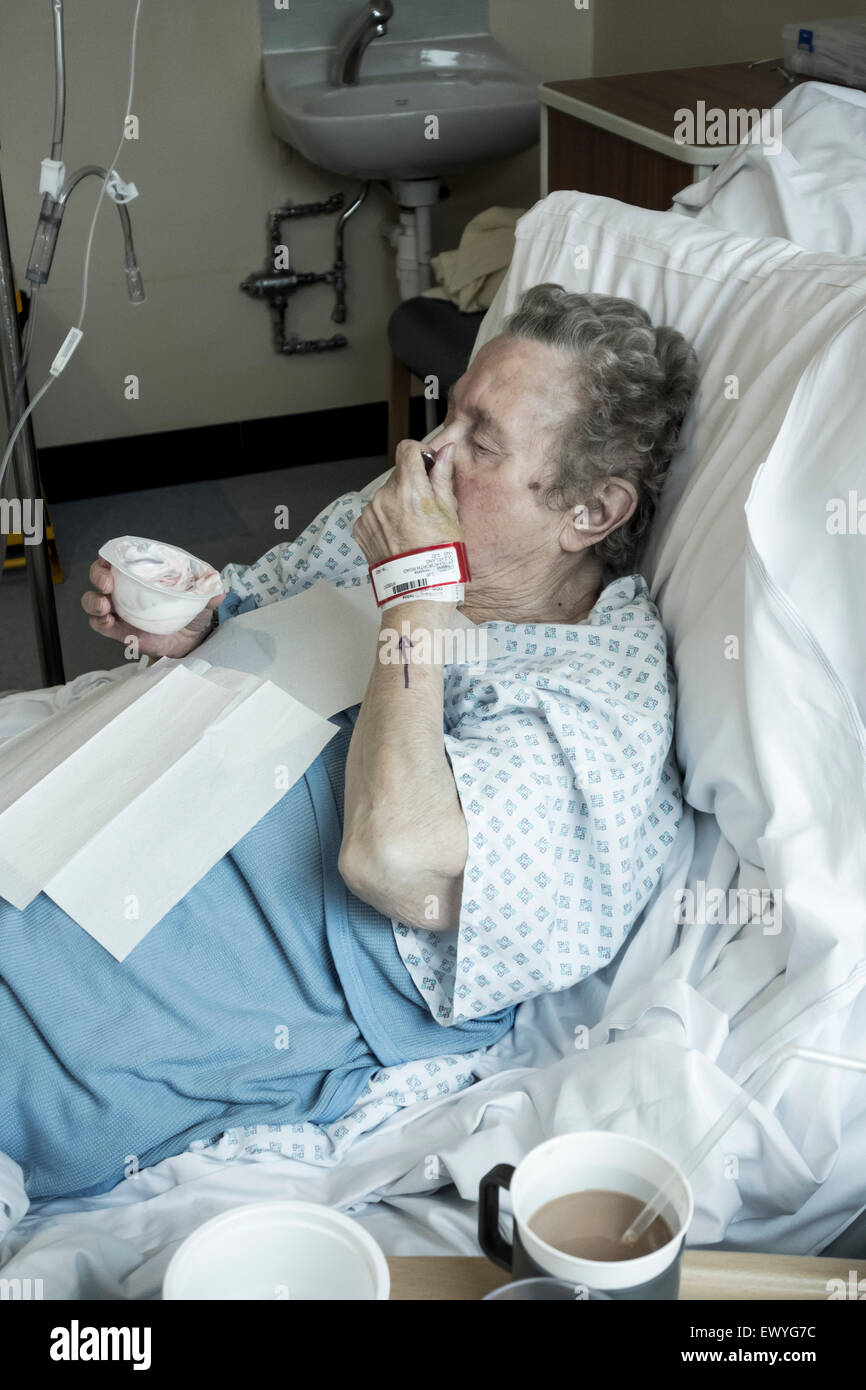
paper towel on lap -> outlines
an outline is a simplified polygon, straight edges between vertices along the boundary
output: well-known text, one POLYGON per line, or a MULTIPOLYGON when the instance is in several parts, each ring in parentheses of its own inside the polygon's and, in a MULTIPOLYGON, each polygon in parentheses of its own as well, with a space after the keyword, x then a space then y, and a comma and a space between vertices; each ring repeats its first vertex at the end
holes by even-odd
POLYGON ((266 678, 325 718, 362 701, 375 656, 379 617, 371 589, 337 589, 321 579, 305 591, 238 616, 224 623, 198 651, 211 663, 266 678))
POLYGON ((80 703, 7 742, 0 751, 0 783, 2 787, 0 893, 21 910, 42 890, 120 961, 305 772, 336 728, 269 681, 233 671, 216 669, 198 658, 187 668, 165 661, 127 681, 100 687, 80 703))
POLYGON ((166 668, 141 671, 135 680, 105 687, 31 731, 9 742, 0 755, 2 782, 0 825, 0 894, 22 911, 62 867, 126 805, 173 764, 209 720, 227 708, 230 697, 222 687, 166 668))

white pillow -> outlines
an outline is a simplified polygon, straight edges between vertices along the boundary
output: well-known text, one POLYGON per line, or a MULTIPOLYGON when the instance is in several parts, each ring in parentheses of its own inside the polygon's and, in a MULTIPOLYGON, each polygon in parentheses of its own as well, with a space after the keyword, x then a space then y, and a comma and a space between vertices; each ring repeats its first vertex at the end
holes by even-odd
POLYGON ((790 91, 778 104, 782 148, 744 142, 703 181, 688 186, 675 195, 673 211, 683 212, 705 225, 756 237, 781 236, 806 249, 860 256, 866 255, 866 93, 856 89, 810 81, 790 91))
MULTIPOLYGON (((866 263, 803 251, 783 240, 752 240, 668 215, 577 192, 557 192, 536 205, 518 224, 512 265, 480 329, 474 352, 498 332, 525 288, 543 281, 631 298, 645 308, 657 325, 672 324, 694 345, 700 361, 700 388, 682 434, 686 447, 671 469, 641 565, 669 633, 678 680, 677 746, 688 800, 698 809, 712 813, 741 858, 763 867, 760 841, 766 830, 775 789, 766 785, 751 745, 773 734, 750 716, 745 675, 772 683, 776 674, 762 666, 760 651, 743 649, 746 548, 745 504, 758 468, 775 450, 798 384, 838 333, 866 307, 866 263)), ((790 476, 797 476, 798 442, 808 438, 811 448, 801 456, 809 478, 796 477, 811 499, 809 515, 799 513, 794 495, 778 499, 792 591, 804 606, 825 650, 838 663, 837 678, 844 687, 858 678, 862 715, 864 670, 861 640, 851 641, 858 594, 847 569, 855 555, 841 567, 841 546, 829 544, 821 501, 826 487, 842 498, 851 488, 866 496, 862 442, 866 437, 866 392, 852 388, 836 365, 831 373, 814 378, 784 433, 790 476), (823 595, 830 594, 842 613, 828 612, 823 595)))

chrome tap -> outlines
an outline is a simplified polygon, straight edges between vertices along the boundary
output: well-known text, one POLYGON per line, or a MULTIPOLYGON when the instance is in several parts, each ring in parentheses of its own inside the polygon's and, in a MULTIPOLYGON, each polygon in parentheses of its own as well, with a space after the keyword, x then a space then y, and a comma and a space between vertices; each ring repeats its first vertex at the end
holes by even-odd
POLYGON ((361 60, 365 51, 374 38, 384 36, 387 31, 387 25, 393 16, 394 8, 391 0, 373 0, 347 27, 338 41, 331 69, 330 79, 333 86, 349 86, 357 83, 361 60))

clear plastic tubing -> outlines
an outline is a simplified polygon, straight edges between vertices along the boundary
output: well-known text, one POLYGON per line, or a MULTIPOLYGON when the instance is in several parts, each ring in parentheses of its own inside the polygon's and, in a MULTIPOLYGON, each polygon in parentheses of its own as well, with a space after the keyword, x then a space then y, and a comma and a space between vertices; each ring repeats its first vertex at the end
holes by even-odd
POLYGON ((633 1243, 644 1233, 663 1209, 678 1185, 679 1175, 688 1178, 710 1152, 728 1129, 747 1108, 763 1085, 773 1076, 780 1067, 794 1059, 842 1069, 866 1072, 866 1058, 859 1058, 788 1044, 771 1056, 763 1066, 759 1068, 752 1080, 726 1109, 715 1123, 679 1166, 679 1174, 674 1175, 649 1198, 645 1206, 621 1237, 622 1244, 633 1243))

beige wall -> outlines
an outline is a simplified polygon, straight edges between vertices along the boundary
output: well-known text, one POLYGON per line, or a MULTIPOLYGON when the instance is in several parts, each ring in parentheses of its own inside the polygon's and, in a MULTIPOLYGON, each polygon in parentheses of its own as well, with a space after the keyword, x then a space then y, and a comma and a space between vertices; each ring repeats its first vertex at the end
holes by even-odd
POLYGON ((802 7, 794 0, 704 0, 590 0, 595 6, 594 31, 594 73, 601 75, 764 59, 782 55, 782 24, 865 12, 862 0, 805 0, 802 7))
POLYGON ((595 0, 589 0, 589 9, 577 10, 571 0, 489 0, 489 16, 491 33, 526 63, 544 81, 563 80, 591 75, 593 32, 596 17, 595 0))

